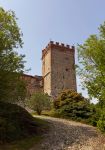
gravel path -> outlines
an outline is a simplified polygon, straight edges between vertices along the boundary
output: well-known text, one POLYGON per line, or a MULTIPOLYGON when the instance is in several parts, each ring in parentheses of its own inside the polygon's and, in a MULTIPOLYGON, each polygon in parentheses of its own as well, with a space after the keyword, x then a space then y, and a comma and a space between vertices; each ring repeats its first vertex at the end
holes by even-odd
POLYGON ((68 121, 64 119, 61 119, 49 117, 42 117, 38 117, 45 120, 49 122, 49 127, 50 125, 49 132, 44 135, 43 141, 39 144, 38 143, 37 148, 35 147, 29 150, 105 150, 105 135, 103 135, 99 132, 94 127, 80 123, 79 123, 72 121, 68 121))

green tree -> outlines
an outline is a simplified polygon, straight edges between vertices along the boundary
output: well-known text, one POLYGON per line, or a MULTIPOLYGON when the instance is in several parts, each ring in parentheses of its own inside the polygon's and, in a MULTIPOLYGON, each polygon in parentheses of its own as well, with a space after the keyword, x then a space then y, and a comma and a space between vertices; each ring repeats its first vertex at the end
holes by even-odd
POLYGON ((38 115, 41 115, 41 112, 44 110, 49 110, 50 108, 50 96, 49 98, 48 94, 45 94, 41 92, 37 92, 39 93, 34 93, 31 97, 28 103, 29 107, 33 110, 37 112, 38 115))
POLYGON ((77 120, 79 121, 84 119, 85 120, 89 118, 91 116, 92 110, 91 111, 89 100, 84 98, 82 95, 72 90, 66 90, 62 91, 60 95, 58 97, 56 101, 54 101, 54 105, 55 109, 59 114, 61 117, 75 119, 73 120, 77 120))
POLYGON ((87 89, 90 96, 91 97, 97 98, 99 101, 100 106, 103 107, 105 106, 105 23, 101 25, 100 24, 99 30, 99 34, 95 35, 91 35, 84 43, 84 44, 78 46, 79 63, 80 63, 79 67, 78 72, 83 82, 83 86, 87 89))
POLYGON ((99 131, 105 132, 105 109, 104 109, 102 110, 101 111, 101 115, 97 123, 97 127, 101 130, 99 131))
POLYGON ((20 77, 23 72, 24 66, 24 62, 23 60, 24 56, 22 55, 18 55, 16 49, 20 47, 21 49, 23 44, 22 39, 22 34, 17 24, 17 19, 14 12, 12 11, 6 11, 2 8, 0 6, 0 101, 10 101, 14 100, 15 94, 16 96, 17 89, 16 89, 18 84, 20 81, 20 77))

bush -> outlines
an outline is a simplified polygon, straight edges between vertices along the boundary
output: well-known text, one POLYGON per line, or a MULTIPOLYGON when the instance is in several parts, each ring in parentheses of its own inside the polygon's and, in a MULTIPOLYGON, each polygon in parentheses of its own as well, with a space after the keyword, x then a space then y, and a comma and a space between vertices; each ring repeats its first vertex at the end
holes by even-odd
POLYGON ((66 90, 62 92, 61 93, 58 97, 56 101, 54 101, 54 107, 56 112, 58 112, 58 116, 60 115, 61 117, 66 118, 67 118, 79 121, 87 122, 87 123, 91 121, 89 120, 93 113, 93 111, 91 107, 91 104, 90 104, 88 99, 85 98, 80 94, 72 90, 66 90))
POLYGON ((105 110, 103 110, 101 114, 101 116, 98 121, 97 123, 97 127, 101 130, 99 131, 105 132, 105 110))
POLYGON ((97 126, 97 123, 99 119, 101 114, 101 110, 98 104, 91 104, 90 107, 92 111, 92 113, 89 119, 88 119, 90 124, 94 126, 97 126))

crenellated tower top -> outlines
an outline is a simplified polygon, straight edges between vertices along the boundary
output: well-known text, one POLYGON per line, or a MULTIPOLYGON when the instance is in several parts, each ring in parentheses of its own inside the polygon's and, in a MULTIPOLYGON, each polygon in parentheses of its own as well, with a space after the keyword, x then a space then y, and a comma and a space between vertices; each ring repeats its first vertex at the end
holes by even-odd
POLYGON ((67 44, 66 46, 64 43, 62 43, 51 41, 50 41, 46 47, 42 50, 42 60, 44 58, 47 53, 49 49, 53 48, 54 49, 58 49, 62 51, 71 51, 75 52, 75 46, 71 46, 67 44))

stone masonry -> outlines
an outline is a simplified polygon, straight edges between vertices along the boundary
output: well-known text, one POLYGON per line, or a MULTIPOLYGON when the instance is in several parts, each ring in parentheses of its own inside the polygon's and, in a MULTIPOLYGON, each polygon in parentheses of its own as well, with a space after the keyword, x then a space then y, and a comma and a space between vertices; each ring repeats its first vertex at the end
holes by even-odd
POLYGON ((62 90, 67 89, 72 89, 76 91, 77 91, 76 81, 75 64, 75 48, 74 46, 64 45, 63 43, 59 44, 58 42, 54 43, 53 41, 50 41, 47 46, 43 51, 42 49, 42 76, 37 76, 23 75, 23 77, 27 82, 27 89, 30 93, 30 95, 35 92, 39 92, 44 91, 44 93, 48 93, 51 96, 55 98, 62 90))
POLYGON ((44 82, 44 92, 47 93, 53 97, 56 97, 62 90, 67 89, 72 89, 76 91, 77 89, 76 82, 75 65, 75 48, 74 46, 70 47, 69 45, 64 45, 63 43, 59 44, 58 42, 54 43, 55 42, 51 41, 50 42, 47 46, 42 52, 42 74, 44 82))
POLYGON ((30 96, 34 93, 37 92, 43 92, 43 80, 42 76, 33 76, 25 74, 23 74, 22 78, 25 82, 26 80, 27 90, 27 95, 30 96))

